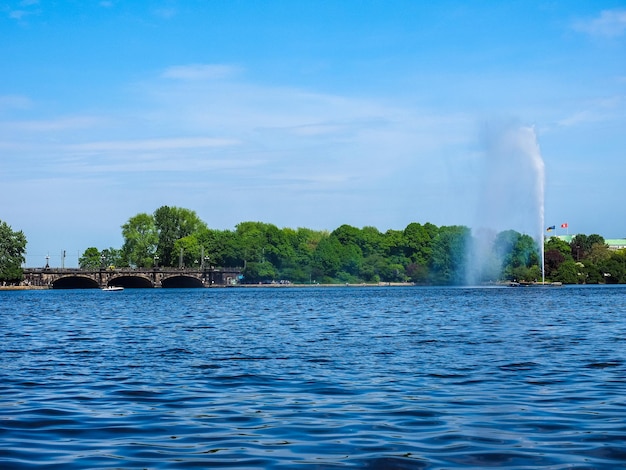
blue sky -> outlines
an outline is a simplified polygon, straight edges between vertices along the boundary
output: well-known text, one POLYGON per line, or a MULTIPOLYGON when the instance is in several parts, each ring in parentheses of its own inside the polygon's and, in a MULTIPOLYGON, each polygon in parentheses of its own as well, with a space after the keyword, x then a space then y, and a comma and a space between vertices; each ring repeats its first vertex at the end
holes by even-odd
MULTIPOLYGON (((342 224, 402 230, 409 222, 475 226, 485 223, 485 199, 535 204, 526 175, 516 175, 504 156, 489 154, 489 130, 514 126, 531 128, 545 165, 545 226, 568 222, 570 233, 598 233, 608 238, 626 237, 623 179, 626 144, 626 1, 324 1, 0 1, 0 218, 28 236, 27 266, 42 266, 48 253, 52 265, 60 266, 60 252, 67 250, 66 266, 74 265, 86 247, 121 247, 121 225, 134 215, 169 204, 194 210, 211 228, 232 229, 241 221, 260 221, 282 226, 332 230, 342 224), (488 168, 508 168, 500 174, 488 168)), ((529 231, 516 205, 493 212, 492 228, 529 231)))

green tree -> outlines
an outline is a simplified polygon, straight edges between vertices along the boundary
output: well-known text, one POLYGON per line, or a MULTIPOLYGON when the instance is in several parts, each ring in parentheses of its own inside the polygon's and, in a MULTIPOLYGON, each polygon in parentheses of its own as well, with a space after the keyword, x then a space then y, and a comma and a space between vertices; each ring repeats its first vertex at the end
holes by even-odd
POLYGON ((561 264, 566 261, 566 257, 557 249, 552 249, 545 251, 544 255, 545 267, 545 274, 547 278, 553 278, 561 264))
POLYGON ((101 250, 101 258, 103 262, 105 267, 119 267, 124 265, 124 261, 121 250, 112 247, 101 250))
POLYGON ((285 228, 283 231, 286 241, 291 248, 288 252, 290 255, 284 258, 281 266, 280 279, 285 279, 290 281, 303 283, 310 282, 313 277, 313 262, 316 249, 322 239, 328 238, 328 232, 311 230, 306 228, 299 228, 296 230, 285 228))
POLYGON ((313 280, 320 282, 333 282, 341 268, 341 258, 342 246, 340 241, 335 237, 328 236, 320 241, 315 251, 312 264, 312 271, 311 275, 313 280))
POLYGON ((362 232, 357 228, 344 224, 331 233, 329 237, 337 242, 334 246, 336 247, 335 255, 337 255, 338 269, 333 277, 336 277, 339 282, 354 282, 359 279, 360 271, 363 261, 363 252, 361 248, 364 244, 362 232))
POLYGON ((418 284, 428 284, 430 280, 430 274, 427 266, 414 263, 409 263, 405 269, 407 277, 408 275, 409 280, 418 284))
POLYGON ((545 272, 546 277, 551 279, 555 277, 558 269, 562 263, 568 260, 573 260, 571 248, 570 244, 554 236, 547 239, 544 244, 544 250, 545 272))
POLYGON ((269 246, 265 232, 267 231, 264 223, 251 221, 239 223, 236 227, 235 238, 237 251, 239 259, 245 263, 254 262, 260 263, 266 261, 266 249, 269 255, 269 246))
POLYGON ((177 240, 188 236, 207 228, 205 223, 200 219, 194 211, 188 209, 176 207, 162 206, 155 211, 153 216, 157 234, 157 247, 156 251, 163 266, 177 266, 179 259, 179 252, 176 251, 174 246, 177 240))
POLYGON ((277 272, 273 265, 268 261, 263 261, 261 262, 249 262, 243 270, 244 280, 245 283, 255 283, 272 281, 276 278, 277 272))
POLYGON ((603 263, 611 258, 611 253, 608 246, 604 243, 594 243, 591 248, 586 258, 592 263, 596 265, 603 263))
MULTIPOLYGON (((391 255, 396 247, 395 244, 394 236, 396 232, 391 230, 384 234, 382 234, 376 227, 368 226, 364 226, 361 230, 356 232, 356 237, 355 242, 360 249, 363 257, 365 258, 372 255, 381 254, 387 252, 391 255)), ((400 238, 402 235, 400 231, 400 238)))
POLYGON ((103 262, 101 259, 101 254, 99 250, 95 247, 88 247, 79 259, 79 267, 82 269, 98 269, 104 266, 103 262))
POLYGON ((467 244, 469 243, 471 235, 469 228, 462 226, 441 226, 433 241, 432 257, 430 262, 431 266, 432 279, 435 284, 458 285, 465 282, 467 244))
POLYGON ((403 237, 405 245, 404 257, 408 259, 405 270, 407 275, 411 281, 422 284, 431 282, 431 274, 429 266, 432 266, 432 248, 433 240, 436 236, 438 232, 438 228, 434 224, 428 223, 422 225, 418 223, 409 223, 403 232, 403 237))
POLYGON ((202 228, 192 235, 198 240, 201 252, 199 256, 204 256, 206 260, 204 264, 208 263, 212 265, 227 266, 231 267, 242 266, 235 253, 234 242, 234 232, 227 230, 218 230, 206 228, 202 228))
POLYGON ((411 261, 409 257, 406 256, 406 251, 407 241, 403 230, 387 230, 381 237, 378 250, 377 252, 389 258, 393 264, 399 264, 403 266, 403 270, 411 261))
POLYGON ((605 241, 603 237, 597 234, 588 235, 580 234, 574 237, 570 243, 571 251, 573 256, 576 261, 580 261, 586 259, 590 253, 592 248, 594 244, 600 244, 604 245, 605 241))
POLYGON ((404 229, 405 249, 405 256, 418 265, 427 266, 432 256, 432 243, 438 232, 438 228, 432 224, 428 223, 424 225, 416 223, 411 223, 404 229))
POLYGON ((192 234, 177 240, 174 243, 173 252, 179 254, 178 263, 182 262, 182 267, 195 268, 200 267, 202 264, 203 249, 196 235, 192 234), (182 261, 180 257, 182 253, 182 261))
POLYGON ((94 269, 107 268, 113 266, 120 266, 123 262, 121 251, 114 248, 103 249, 101 253, 96 247, 91 247, 86 249, 82 256, 79 259, 79 267, 82 269, 94 269))
POLYGON ((602 262, 599 267, 603 274, 606 283, 611 284, 622 283, 626 283, 626 250, 619 250, 619 251, 611 253, 610 258, 602 262))
POLYGON ((424 264, 429 256, 423 256, 421 253, 422 246, 426 244, 430 244, 430 237, 426 237, 426 232, 423 226, 415 222, 411 222, 404 230, 405 250, 404 255, 412 261, 424 264))
POLYGON ((599 267, 595 264, 588 262, 585 265, 583 272, 584 272, 585 280, 584 282, 587 284, 600 284, 605 282, 604 276, 599 267))
POLYGON ((498 233, 494 242, 494 250, 502 261, 502 275, 505 279, 514 280, 514 279, 532 281, 542 276, 540 269, 529 269, 534 266, 540 266, 538 248, 534 240, 528 235, 519 233, 513 230, 498 233))
POLYGON ((547 239, 544 244, 544 252, 547 252, 551 250, 554 250, 558 252, 566 259, 572 259, 572 250, 570 244, 563 240, 555 236, 552 236, 547 239))
POLYGON ((124 243, 121 250, 121 254, 123 259, 123 264, 130 266, 144 268, 153 266, 158 240, 158 234, 153 216, 145 213, 140 213, 130 218, 122 227, 122 235, 124 239, 124 243))
POLYGON ((581 267, 579 264, 572 260, 566 260, 559 266, 554 275, 553 279, 556 281, 561 282, 565 284, 576 284, 579 282, 581 275, 580 271, 581 267))
POLYGON ((288 237, 284 231, 272 224, 265 224, 262 226, 265 239, 265 246, 263 252, 263 258, 272 264, 276 269, 276 276, 283 267, 289 263, 289 260, 294 258, 295 254, 293 246, 289 242, 288 237))
POLYGON ((6 222, 0 221, 0 282, 5 283, 20 283, 23 277, 23 272, 21 266, 25 261, 24 255, 27 242, 26 238, 22 231, 13 231, 6 222))

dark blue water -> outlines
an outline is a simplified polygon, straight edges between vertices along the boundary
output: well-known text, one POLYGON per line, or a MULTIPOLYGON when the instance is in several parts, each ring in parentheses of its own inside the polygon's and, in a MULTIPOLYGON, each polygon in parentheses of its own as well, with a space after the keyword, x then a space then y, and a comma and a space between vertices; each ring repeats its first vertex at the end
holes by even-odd
POLYGON ((149 469, 207 468, 406 469, 497 468, 612 469, 626 466, 626 287, 501 288, 340 288, 132 290, 112 294, 93 290, 0 292, 0 468, 86 469, 90 468, 149 469))

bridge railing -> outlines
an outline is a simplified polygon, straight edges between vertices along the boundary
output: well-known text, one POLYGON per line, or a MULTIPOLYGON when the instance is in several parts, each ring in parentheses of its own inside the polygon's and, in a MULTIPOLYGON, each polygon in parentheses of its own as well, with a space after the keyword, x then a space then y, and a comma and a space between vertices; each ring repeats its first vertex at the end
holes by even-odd
POLYGON ((36 273, 75 274, 86 273, 109 272, 147 273, 160 272, 165 272, 172 273, 176 272, 183 273, 187 272, 191 273, 210 272, 239 272, 243 271, 243 267, 207 267, 203 268, 199 267, 191 268, 162 267, 144 268, 115 267, 109 267, 105 268, 93 269, 71 268, 22 268, 24 273, 36 273))

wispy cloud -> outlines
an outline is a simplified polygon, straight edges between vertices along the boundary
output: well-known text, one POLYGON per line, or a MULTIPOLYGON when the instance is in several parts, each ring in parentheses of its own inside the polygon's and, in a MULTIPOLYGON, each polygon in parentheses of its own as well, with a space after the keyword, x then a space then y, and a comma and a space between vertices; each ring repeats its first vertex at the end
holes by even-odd
MULTIPOLYGON (((66 131, 90 128, 102 123, 103 118, 94 116, 74 116, 72 117, 61 117, 44 120, 29 120, 5 122, 0 122, 0 132, 4 131, 21 132, 37 132, 66 131)), ((19 99, 12 104, 29 104, 28 100, 22 102, 19 99)), ((0 100, 0 109, 2 104, 0 100)))
POLYGON ((180 150, 206 148, 227 147, 239 144, 238 140, 198 137, 167 138, 139 140, 105 141, 93 142, 70 145, 67 148, 71 150, 92 152, 115 151, 159 151, 180 150))
POLYGON ((582 125, 590 123, 602 122, 612 120, 621 115, 622 118, 626 117, 623 110, 624 96, 617 95, 600 99, 587 103, 585 109, 578 110, 557 121, 557 125, 563 127, 570 127, 582 125))
POLYGON ((21 20, 28 15, 33 13, 25 10, 21 10, 17 9, 19 10, 13 10, 9 11, 8 16, 9 14, 9 18, 17 20, 21 20))
POLYGON ((168 19, 172 18, 178 14, 178 10, 172 7, 162 7, 160 8, 156 8, 153 10, 153 14, 158 17, 164 19, 168 19))
POLYGON ((207 80, 227 78, 239 73, 240 68, 231 65, 217 64, 192 64, 190 65, 185 65, 173 66, 165 70, 162 75, 164 78, 182 80, 207 80))
POLYGON ((20 95, 0 95, 0 113, 4 110, 24 109, 28 109, 32 106, 32 102, 30 98, 20 95))
MULTIPOLYGON (((154 120, 171 129, 192 129, 196 132, 240 137, 246 151, 272 151, 277 159, 279 154, 303 158, 308 154, 317 158, 335 158, 335 167, 343 162, 372 160, 377 166, 383 152, 387 158, 412 155, 419 149, 440 149, 465 138, 467 129, 473 125, 466 116, 454 113, 448 115, 423 109, 415 109, 398 102, 336 94, 323 93, 294 87, 261 85, 241 80, 202 81, 193 79, 205 77, 227 77, 235 70, 230 66, 196 64, 168 68, 160 76, 181 79, 168 81, 157 80, 137 86, 137 93, 144 94, 142 101, 151 101, 153 108, 146 119, 154 120)), ((351 171, 360 171, 368 166, 351 167, 351 171)))
POLYGON ((21 23, 26 17, 40 13, 39 8, 35 8, 39 5, 39 0, 22 0, 14 6, 7 5, 3 5, 3 9, 7 14, 10 19, 16 20, 21 23))
POLYGON ((603 10, 598 17, 591 19, 578 21, 573 24, 573 28, 577 31, 589 34, 594 36, 615 37, 623 35, 626 31, 626 9, 615 9, 611 10, 603 10))

